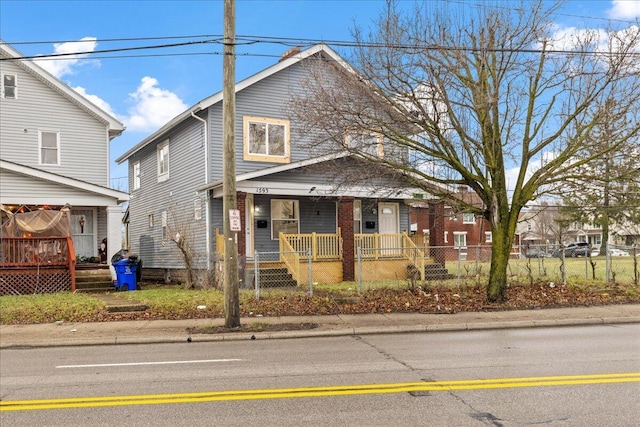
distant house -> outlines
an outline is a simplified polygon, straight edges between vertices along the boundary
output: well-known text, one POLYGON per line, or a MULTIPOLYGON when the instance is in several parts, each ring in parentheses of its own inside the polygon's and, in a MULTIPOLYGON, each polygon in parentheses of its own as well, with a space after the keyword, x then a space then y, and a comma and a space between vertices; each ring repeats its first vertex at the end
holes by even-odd
MULTIPOLYGON (((382 177, 375 182, 354 182, 350 185, 336 186, 332 179, 333 171, 368 167, 358 159, 344 152, 310 153, 305 136, 286 113, 292 95, 301 92, 310 62, 332 61, 344 67, 349 66, 327 45, 317 45, 302 52, 293 52, 274 65, 236 84, 236 120, 235 135, 237 208, 240 212, 241 230, 237 235, 239 252, 243 260, 254 258, 255 252, 274 252, 289 247, 302 251, 313 251, 312 257, 334 263, 332 276, 337 280, 354 280, 354 253, 358 247, 405 246, 410 227, 409 203, 418 191, 405 184, 382 177)), ((119 163, 128 162, 131 200, 129 206, 129 238, 131 249, 144 260, 145 275, 154 269, 168 271, 183 269, 184 265, 171 240, 189 235, 196 250, 198 268, 211 268, 217 251, 216 236, 223 228, 223 194, 222 93, 217 93, 197 103, 118 158, 119 163)), ((429 196, 421 192, 419 197, 428 200, 429 196)), ((358 135, 345 135, 345 141, 358 135)), ((406 274, 406 264, 400 267, 406 274)))
POLYGON ((129 194, 109 188, 109 142, 124 131, 123 124, 99 108, 31 60, 22 59, 22 55, 7 44, 0 42, 0 172, 0 203, 10 212, 22 212, 43 209, 58 210, 66 205, 70 205, 71 231, 76 255, 82 259, 98 258, 100 243, 107 238, 109 254, 121 249, 122 230, 122 203, 128 201, 129 194))
MULTIPOLYGON (((447 260, 455 260, 459 258, 466 260, 473 260, 477 258, 484 261, 489 260, 491 255, 492 234, 489 222, 483 217, 450 203, 444 206, 442 213, 442 228, 440 229, 442 245, 448 249, 445 251, 447 260)), ((413 203, 412 216, 412 225, 416 235, 433 233, 429 226, 430 216, 425 204, 413 203)), ((461 187, 453 196, 467 204, 479 208, 483 207, 483 202, 475 192, 470 191, 465 187, 461 187)), ((517 236, 514 245, 518 244, 517 236)))

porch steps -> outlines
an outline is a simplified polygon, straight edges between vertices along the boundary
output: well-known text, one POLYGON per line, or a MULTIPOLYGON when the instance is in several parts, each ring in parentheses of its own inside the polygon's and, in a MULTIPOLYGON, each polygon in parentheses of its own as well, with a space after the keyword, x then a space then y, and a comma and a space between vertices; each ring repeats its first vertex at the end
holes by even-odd
POLYGON ((261 288, 271 288, 292 287, 296 287, 297 283, 285 267, 259 267, 259 279, 261 288))
POLYGON ((110 271, 106 266, 104 267, 100 266, 100 267, 76 269, 76 291, 86 293, 98 293, 102 292, 113 291, 114 289, 110 271))
POLYGON ((425 280, 429 281, 430 280, 448 280, 454 278, 442 264, 436 263, 432 263, 430 264, 425 264, 425 280))

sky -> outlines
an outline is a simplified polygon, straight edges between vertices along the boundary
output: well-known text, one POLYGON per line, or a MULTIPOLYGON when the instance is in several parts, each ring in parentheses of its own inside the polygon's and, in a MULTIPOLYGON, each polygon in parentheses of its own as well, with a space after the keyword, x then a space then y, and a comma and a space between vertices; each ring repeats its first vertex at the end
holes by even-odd
MULTIPOLYGON (((125 133, 110 142, 111 187, 127 191, 127 164, 117 165, 114 160, 178 114, 205 98, 222 90, 222 44, 199 42, 219 40, 223 33, 223 0, 207 0, 160 1, 156 0, 66 0, 0 0, 0 38, 26 56, 59 53, 93 52, 126 47, 163 46, 159 48, 110 53, 93 53, 56 61, 38 61, 41 66, 125 124, 125 133), (193 44, 170 47, 166 44, 193 44)), ((335 45, 335 41, 351 41, 353 27, 371 28, 384 6, 385 0, 236 0, 236 35, 254 41, 236 48, 236 82, 248 77, 277 62, 282 52, 309 40, 324 41, 342 55, 348 58, 348 51, 335 45)), ((637 24, 640 17, 640 0, 570 0, 557 16, 558 32, 573 29, 623 27, 637 24)), ((471 7, 482 0, 448 0, 456 5, 465 4, 471 7)), ((400 5, 410 7, 413 1, 399 0, 400 5)), ((509 0, 491 0, 491 2, 509 4, 509 0)))

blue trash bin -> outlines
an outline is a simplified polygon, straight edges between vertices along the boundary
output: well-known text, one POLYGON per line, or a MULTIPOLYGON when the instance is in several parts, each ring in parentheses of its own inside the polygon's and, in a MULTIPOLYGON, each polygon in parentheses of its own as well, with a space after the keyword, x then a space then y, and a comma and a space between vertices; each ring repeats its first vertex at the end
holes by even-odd
POLYGON ((126 258, 112 263, 116 272, 117 281, 115 282, 116 291, 132 291, 137 289, 137 261, 126 258))

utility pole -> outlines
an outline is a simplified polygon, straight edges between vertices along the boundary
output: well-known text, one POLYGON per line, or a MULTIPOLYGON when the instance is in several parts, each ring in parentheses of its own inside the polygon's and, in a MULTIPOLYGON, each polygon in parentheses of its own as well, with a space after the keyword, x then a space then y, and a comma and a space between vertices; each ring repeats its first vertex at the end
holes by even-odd
POLYGON ((240 327, 237 235, 237 231, 233 231, 231 225, 231 210, 237 210, 235 158, 235 7, 235 0, 224 0, 224 39, 223 72, 223 214, 225 246, 223 275, 224 285, 225 309, 225 327, 230 328, 240 327))

